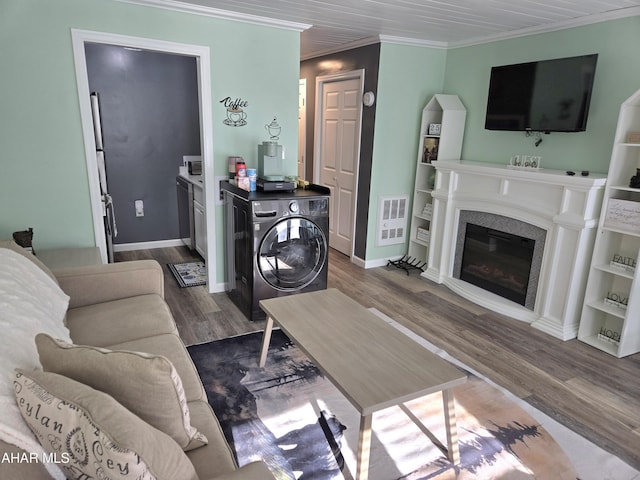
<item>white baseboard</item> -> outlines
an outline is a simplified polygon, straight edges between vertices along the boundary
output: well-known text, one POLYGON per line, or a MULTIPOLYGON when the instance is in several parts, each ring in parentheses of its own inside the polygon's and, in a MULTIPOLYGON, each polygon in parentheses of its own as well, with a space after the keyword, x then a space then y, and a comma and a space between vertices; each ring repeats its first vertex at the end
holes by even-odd
POLYGON ((388 265, 389 260, 397 260, 401 258, 402 258, 402 256, 398 256, 393 258, 379 259, 369 260, 365 261, 363 265, 362 266, 366 269, 379 267, 388 265))
POLYGON ((226 291, 226 284, 224 283, 217 283, 213 284, 209 283, 207 284, 208 288, 208 292, 211 293, 222 293, 226 291))
POLYGON ((117 252, 138 250, 147 249, 163 248, 184 246, 185 244, 182 239, 170 239, 172 240, 167 240, 144 242, 140 242, 121 244, 114 244, 114 251, 117 252))

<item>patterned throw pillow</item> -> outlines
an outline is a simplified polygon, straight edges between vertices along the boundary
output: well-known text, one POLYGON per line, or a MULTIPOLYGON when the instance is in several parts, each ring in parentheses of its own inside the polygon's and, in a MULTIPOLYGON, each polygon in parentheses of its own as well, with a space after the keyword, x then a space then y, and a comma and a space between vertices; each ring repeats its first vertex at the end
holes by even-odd
POLYGON ((106 394, 63 376, 38 370, 28 371, 17 369, 14 381, 16 400, 21 414, 48 454, 49 462, 54 457, 69 479, 90 478, 107 478, 115 480, 197 480, 197 475, 192 464, 181 449, 169 436, 147 424, 106 394))
POLYGON ((206 445, 208 441, 203 434, 191 426, 189 410, 182 382, 173 364, 164 356, 136 352, 111 350, 90 346, 74 345, 51 337, 45 334, 37 334, 36 343, 43 370, 60 374, 113 396, 119 403, 145 421, 170 436, 186 451, 206 445))

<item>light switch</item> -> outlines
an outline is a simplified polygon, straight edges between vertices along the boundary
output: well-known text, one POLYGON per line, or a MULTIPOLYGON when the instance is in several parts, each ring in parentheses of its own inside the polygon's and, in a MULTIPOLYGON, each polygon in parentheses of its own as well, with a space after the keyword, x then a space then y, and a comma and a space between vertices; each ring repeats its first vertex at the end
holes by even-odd
POLYGON ((136 200, 135 203, 135 209, 136 217, 140 217, 144 216, 144 205, 142 200, 136 200))

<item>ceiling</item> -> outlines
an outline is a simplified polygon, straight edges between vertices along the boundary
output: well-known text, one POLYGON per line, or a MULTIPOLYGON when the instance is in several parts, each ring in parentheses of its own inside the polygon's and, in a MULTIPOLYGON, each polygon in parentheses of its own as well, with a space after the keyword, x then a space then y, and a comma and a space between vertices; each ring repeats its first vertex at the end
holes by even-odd
POLYGON ((640 0, 385 0, 120 0, 253 22, 283 26, 301 31, 301 58, 307 58, 381 40, 392 42, 445 47, 460 46, 586 24, 604 20, 640 14, 640 0))

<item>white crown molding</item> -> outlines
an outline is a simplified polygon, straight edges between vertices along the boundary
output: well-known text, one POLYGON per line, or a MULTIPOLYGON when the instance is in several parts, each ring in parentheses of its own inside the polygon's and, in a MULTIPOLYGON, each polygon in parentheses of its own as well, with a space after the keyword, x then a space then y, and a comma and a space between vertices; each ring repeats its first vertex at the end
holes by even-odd
POLYGON ((640 16, 640 7, 635 6, 608 12, 600 14, 596 14, 542 26, 531 27, 503 33, 456 42, 450 42, 446 45, 449 49, 466 47, 494 42, 503 40, 512 39, 557 31, 619 19, 636 16, 640 16))
POLYGON ((429 47, 434 48, 445 49, 449 46, 448 42, 429 40, 410 38, 393 36, 383 35, 379 35, 379 39, 380 43, 385 43, 398 44, 412 46, 429 47))
POLYGON ((154 7, 169 10, 200 15, 258 25, 273 27, 301 32, 311 27, 311 24, 295 22, 235 12, 187 3, 174 0, 115 0, 119 2, 154 7))
POLYGON ((398 44, 412 46, 427 47, 445 49, 447 48, 447 43, 435 41, 384 35, 378 35, 361 39, 329 49, 311 53, 311 54, 305 56, 301 56, 301 60, 306 60, 349 50, 378 43, 385 43, 398 44))
POLYGON ((371 36, 373 37, 368 37, 344 44, 331 48, 314 52, 310 54, 303 56, 301 54, 301 60, 306 60, 336 53, 342 52, 353 49, 378 43, 380 43, 380 39, 379 36, 371 36))

